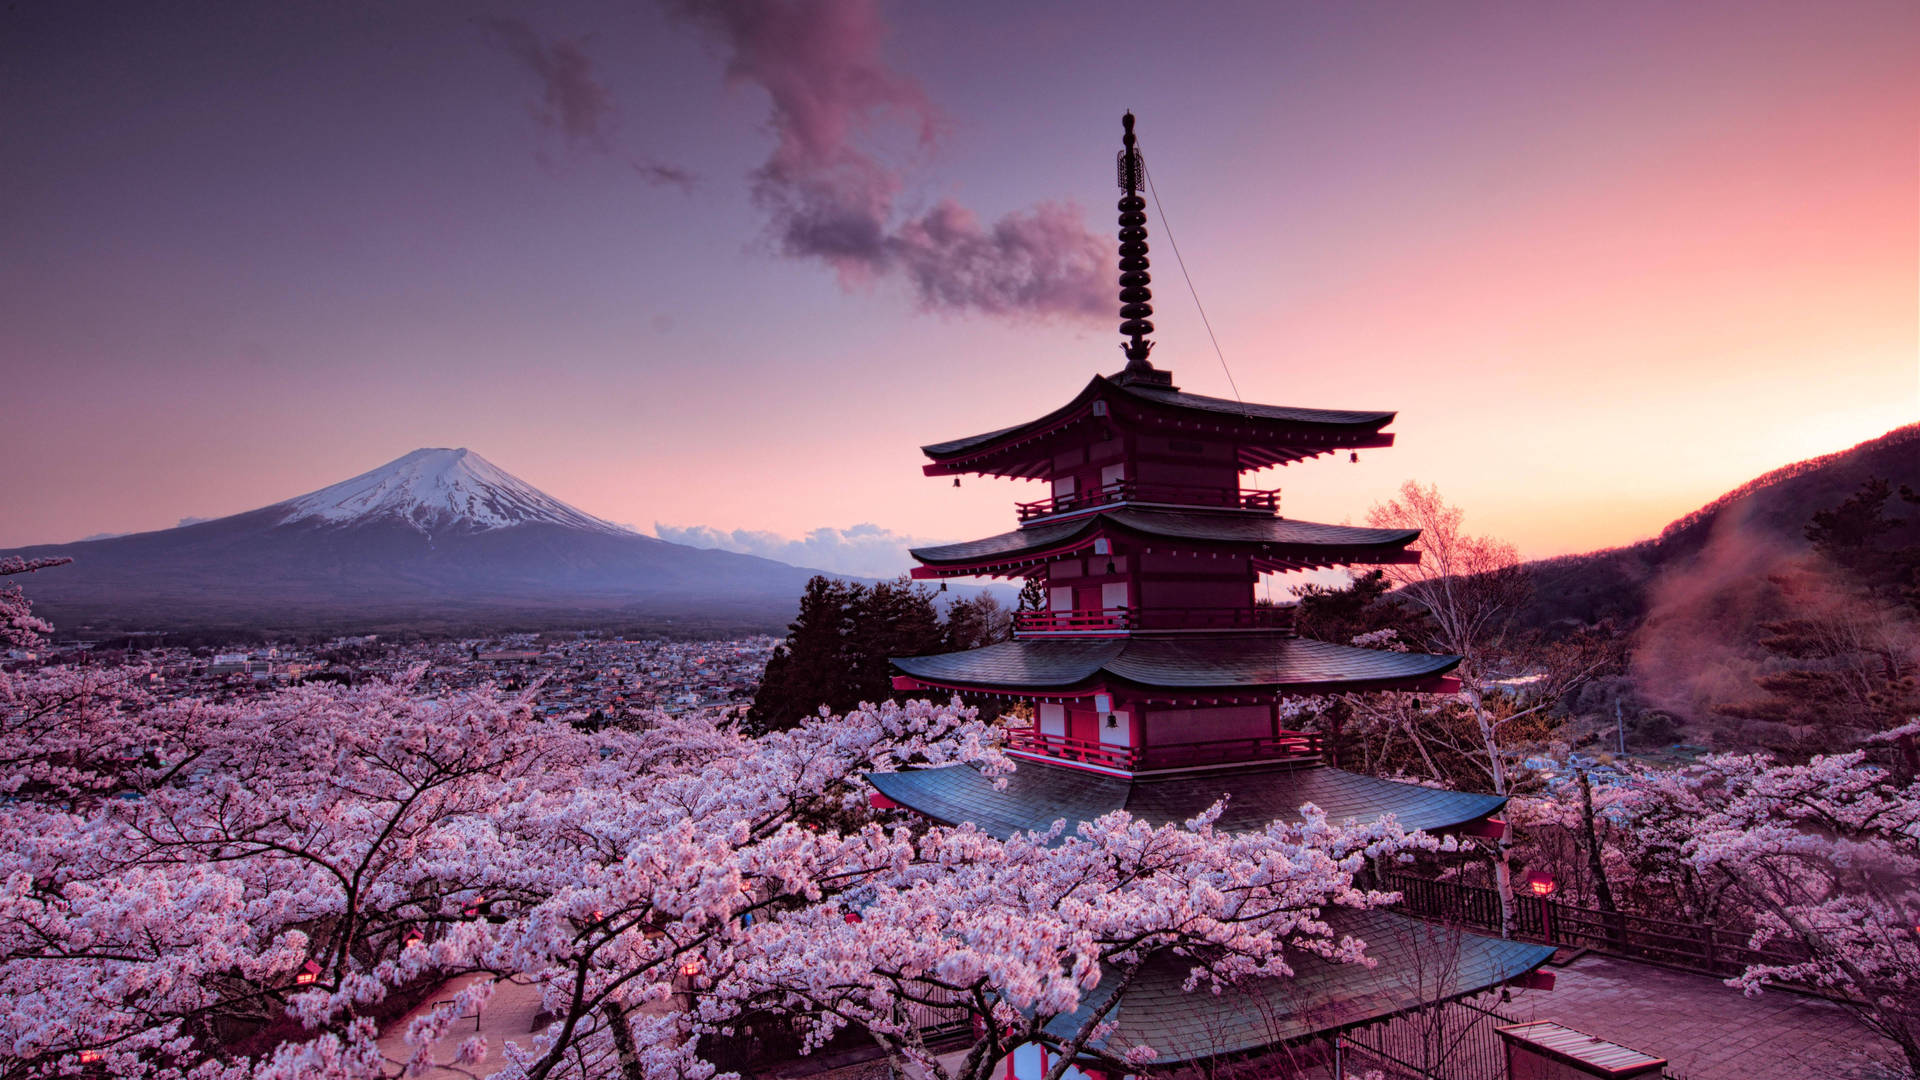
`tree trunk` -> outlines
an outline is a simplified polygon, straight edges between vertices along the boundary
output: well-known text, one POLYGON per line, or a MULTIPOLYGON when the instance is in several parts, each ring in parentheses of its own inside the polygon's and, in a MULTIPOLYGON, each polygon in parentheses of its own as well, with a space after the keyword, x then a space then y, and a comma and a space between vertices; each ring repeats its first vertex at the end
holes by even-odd
POLYGON ((602 1010, 608 1019, 620 1069, 621 1080, 645 1080, 644 1071, 638 1057, 631 1030, 627 1022, 625 1008, 614 1001, 606 1001, 602 1010))
POLYGON ((1590 779, 1586 769, 1580 769, 1577 774, 1581 793, 1583 825, 1587 850, 1588 868, 1594 880, 1596 899, 1605 914, 1610 942, 1616 950, 1625 950, 1624 928, 1605 869, 1599 842, 1590 779))
MULTIPOLYGON (((1486 708, 1475 673, 1467 671, 1463 677, 1463 684, 1481 734, 1495 795, 1509 795, 1504 757, 1498 745, 1492 720, 1486 708)), ((1503 830, 1496 844, 1495 859, 1495 877, 1501 905, 1502 919, 1501 936, 1505 938, 1512 938, 1515 916, 1515 899, 1512 882, 1511 863, 1512 831, 1510 826, 1503 830)))

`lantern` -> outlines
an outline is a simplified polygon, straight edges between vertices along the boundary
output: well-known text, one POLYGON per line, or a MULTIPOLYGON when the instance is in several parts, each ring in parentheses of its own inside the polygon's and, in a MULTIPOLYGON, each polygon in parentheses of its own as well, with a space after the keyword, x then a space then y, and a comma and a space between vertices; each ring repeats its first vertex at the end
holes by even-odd
POLYGON ((93 1050, 82 1050, 79 1055, 79 1061, 84 1064, 90 1064, 99 1062, 102 1056, 99 1051, 93 1050))
POLYGON ((1545 871, 1536 870, 1528 872, 1523 879, 1526 888, 1534 895, 1541 897, 1548 897, 1555 891, 1556 883, 1552 875, 1545 871))
POLYGON ((697 957, 691 957, 681 965, 680 971, 683 976, 689 979, 695 978, 701 974, 703 967, 701 960, 697 957))
POLYGON ((316 982, 320 973, 321 968, 317 961, 309 959, 295 977, 295 983, 299 985, 308 985, 316 982))

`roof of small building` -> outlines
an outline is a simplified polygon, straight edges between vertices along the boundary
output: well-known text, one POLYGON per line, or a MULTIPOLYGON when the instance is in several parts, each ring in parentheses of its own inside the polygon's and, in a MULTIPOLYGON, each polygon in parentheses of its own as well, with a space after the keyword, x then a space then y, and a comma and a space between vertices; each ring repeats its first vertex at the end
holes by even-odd
POLYGON ((1265 515, 1197 510, 1168 511, 1122 507, 1064 521, 1030 526, 978 540, 913 549, 909 553, 922 563, 933 565, 1016 558, 1057 549, 1096 534, 1126 533, 1140 538, 1182 541, 1198 545, 1223 546, 1276 557, 1293 556, 1305 562, 1337 562, 1395 561, 1419 535, 1419 530, 1370 528, 1316 523, 1265 515))
POLYGON ((1073 825, 1122 809, 1154 825, 1190 820, 1224 797, 1227 801, 1218 827, 1236 831, 1259 829, 1278 819, 1298 820, 1300 807, 1311 802, 1337 821, 1350 818, 1369 821, 1390 812, 1405 829, 1441 830, 1477 821, 1499 811, 1507 801, 1503 797, 1444 790, 1357 774, 1314 763, 1278 763, 1170 777, 1128 778, 1022 759, 1001 788, 972 765, 957 765, 868 775, 868 780, 887 798, 934 820, 951 824, 970 822, 998 837, 1049 829, 1058 820, 1073 825))
POLYGON ((1665 1060, 1551 1021, 1534 1021, 1503 1026, 1497 1029, 1504 1040, 1520 1043, 1548 1057, 1578 1064, 1581 1070, 1595 1075, 1629 1077, 1642 1075, 1667 1064, 1665 1060))
MULTIPOLYGON (((1214 992, 1211 988, 1182 989, 1194 962, 1166 953, 1149 960, 1108 1016, 1115 1027, 1097 1046, 1120 1054, 1137 1045, 1158 1051, 1149 1068, 1158 1069, 1206 1059, 1261 1050, 1381 1020, 1434 1002, 1470 996, 1523 976, 1547 963, 1554 948, 1483 936, 1382 911, 1337 910, 1326 916, 1335 933, 1363 939, 1375 966, 1337 963, 1302 950, 1289 950, 1293 977, 1253 979, 1214 992)), ((1083 1000, 1079 1011, 1057 1019, 1049 1029, 1062 1036, 1076 1030, 1093 1011, 1106 1004, 1117 987, 1118 978, 1111 972, 1083 1000)))
POLYGON ((922 451, 936 462, 974 454, 1045 432, 1071 419, 1097 397, 1113 403, 1213 420, 1230 419, 1264 431, 1279 445, 1287 442, 1287 436, 1306 437, 1316 445, 1311 449, 1294 447, 1242 463, 1250 468, 1276 464, 1350 446, 1386 445, 1392 438, 1378 434, 1397 415, 1391 411, 1319 409, 1249 403, 1183 392, 1173 388, 1131 383, 1096 375, 1079 394, 1065 405, 1034 420, 985 433, 923 446, 922 451), (1341 440, 1318 445, 1328 435, 1341 440))
POLYGON ((1116 639, 1017 639, 962 652, 892 659, 892 664, 907 675, 929 683, 956 688, 1058 690, 1116 680, 1146 688, 1287 690, 1304 693, 1318 690, 1388 688, 1446 674, 1461 662, 1458 656, 1365 649, 1312 640, 1257 633, 1210 633, 1167 637, 1135 637, 1116 639))

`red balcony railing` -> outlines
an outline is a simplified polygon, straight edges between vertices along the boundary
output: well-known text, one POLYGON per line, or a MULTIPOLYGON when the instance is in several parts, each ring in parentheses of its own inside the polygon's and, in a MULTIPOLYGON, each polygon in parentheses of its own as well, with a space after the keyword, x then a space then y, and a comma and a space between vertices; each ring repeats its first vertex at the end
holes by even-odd
POLYGON ((1132 771, 1252 762, 1318 759, 1322 752, 1318 733, 1284 732, 1280 735, 1131 747, 1040 732, 1037 728, 1016 728, 1007 730, 1006 749, 1062 760, 1132 771))
POLYGON ((1133 627, 1135 612, 1129 608, 1046 610, 1015 612, 1014 619, 1016 631, 1023 633, 1058 633, 1105 634, 1125 632, 1133 627))
POLYGON ((1116 634, 1138 630, 1250 629, 1289 629, 1293 623, 1293 607, 1255 606, 1249 607, 1119 608, 1028 611, 1015 613, 1015 629, 1022 634, 1116 634))
POLYGON ((1277 490, 1245 489, 1228 489, 1159 484, 1144 484, 1131 480, 1120 480, 1099 487, 1034 501, 1015 504, 1019 520, 1025 522, 1033 519, 1127 502, 1142 502, 1197 507, 1242 509, 1277 512, 1281 493, 1277 490))

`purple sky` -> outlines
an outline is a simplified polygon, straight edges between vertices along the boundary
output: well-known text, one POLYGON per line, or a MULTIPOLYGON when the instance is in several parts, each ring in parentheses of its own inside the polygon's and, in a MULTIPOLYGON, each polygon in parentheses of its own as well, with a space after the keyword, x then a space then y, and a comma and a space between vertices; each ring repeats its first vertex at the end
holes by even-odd
MULTIPOLYGON (((1396 449, 1260 475, 1299 517, 1355 518, 1408 477, 1437 483, 1484 529, 1536 556, 1628 542, 1761 471, 1920 419, 1920 6, 1885 4, 794 5, 790 4, 19 5, 0 15, 0 359, 6 377, 0 545, 66 540, 239 512, 332 483, 421 446, 467 446, 553 495, 614 521, 773 551, 998 532, 1024 487, 975 481, 959 491, 919 475, 917 445, 1028 419, 1119 364, 1110 257, 1119 112, 1134 109, 1149 166, 1242 394, 1253 401, 1401 410, 1396 449)), ((1150 205, 1160 363, 1199 393, 1231 394, 1150 205)))

